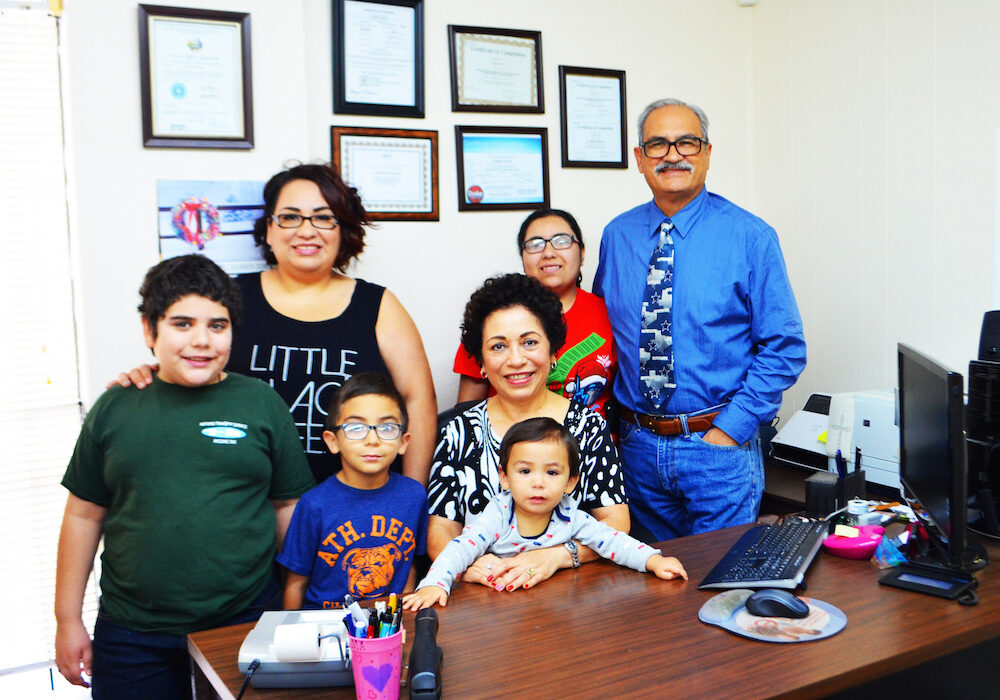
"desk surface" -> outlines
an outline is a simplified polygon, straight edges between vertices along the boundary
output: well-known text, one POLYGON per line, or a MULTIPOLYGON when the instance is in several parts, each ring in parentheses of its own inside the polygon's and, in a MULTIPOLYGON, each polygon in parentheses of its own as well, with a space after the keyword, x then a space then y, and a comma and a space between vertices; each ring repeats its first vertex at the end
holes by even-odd
MULTIPOLYGON (((881 572, 869 562, 838 559, 820 551, 807 574, 808 595, 837 606, 847 614, 848 628, 832 638, 801 644, 774 644, 744 639, 698 621, 696 612, 716 591, 698 591, 697 584, 745 528, 729 529, 668 542, 663 553, 680 557, 692 579, 687 583, 667 582, 603 561, 590 563, 577 570, 564 570, 534 590, 502 594, 481 586, 458 584, 446 608, 438 608, 440 623, 438 641, 444 649, 443 678, 445 697, 557 697, 570 693, 579 698, 656 696, 655 688, 696 697, 821 697, 1000 636, 1000 546, 988 546, 993 563, 978 573, 980 603, 976 607, 878 585, 881 572)), ((237 694, 242 681, 236 665, 237 650, 252 624, 199 632, 189 637, 191 655, 224 697, 237 694)), ((337 689, 274 691, 248 689, 245 698, 354 698, 353 687, 337 689)), ((412 614, 404 616, 404 625, 412 631, 412 614)))

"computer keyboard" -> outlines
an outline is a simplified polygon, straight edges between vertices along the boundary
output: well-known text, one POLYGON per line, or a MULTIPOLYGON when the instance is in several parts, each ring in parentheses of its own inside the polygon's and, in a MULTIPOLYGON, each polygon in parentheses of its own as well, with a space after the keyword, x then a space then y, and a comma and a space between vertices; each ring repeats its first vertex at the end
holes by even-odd
POLYGON ((787 523, 753 527, 746 532, 712 570, 699 585, 699 589, 716 588, 783 588, 792 589, 799 585, 804 578, 805 572, 828 533, 829 523, 825 521, 787 523))

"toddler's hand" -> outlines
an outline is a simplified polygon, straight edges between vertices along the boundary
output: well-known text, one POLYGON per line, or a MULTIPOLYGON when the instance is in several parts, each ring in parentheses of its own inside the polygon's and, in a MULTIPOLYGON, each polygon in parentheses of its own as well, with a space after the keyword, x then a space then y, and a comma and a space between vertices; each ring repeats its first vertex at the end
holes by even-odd
POLYGON ((660 579, 671 580, 678 577, 688 581, 688 576, 686 571, 678 559, 674 557, 664 557, 655 553, 647 559, 646 568, 660 579))
POLYGON ((403 597, 403 609, 416 611, 424 608, 431 607, 436 603, 445 608, 449 594, 445 590, 437 586, 425 586, 417 591, 403 597))

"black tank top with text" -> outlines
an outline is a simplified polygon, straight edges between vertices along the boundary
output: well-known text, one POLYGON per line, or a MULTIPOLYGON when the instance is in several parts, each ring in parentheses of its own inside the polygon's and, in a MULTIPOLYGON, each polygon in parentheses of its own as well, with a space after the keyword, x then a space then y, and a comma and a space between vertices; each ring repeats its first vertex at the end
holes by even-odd
POLYGON ((266 301, 261 287, 260 273, 236 276, 236 281, 242 292, 243 321, 235 336, 227 369, 261 379, 271 385, 289 406, 311 468, 319 483, 339 468, 339 460, 332 459, 322 439, 329 402, 338 388, 355 373, 366 371, 389 373, 379 350, 375 329, 384 289, 358 278, 348 306, 338 317, 316 322, 299 321, 280 314, 266 301))

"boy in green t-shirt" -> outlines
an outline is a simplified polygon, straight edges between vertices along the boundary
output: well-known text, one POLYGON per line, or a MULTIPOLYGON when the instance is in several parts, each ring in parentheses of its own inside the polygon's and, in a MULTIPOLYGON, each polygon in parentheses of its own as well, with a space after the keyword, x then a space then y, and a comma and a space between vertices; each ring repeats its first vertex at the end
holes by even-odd
POLYGON ((59 542, 56 583, 56 662, 60 672, 73 684, 88 685, 81 672, 91 676, 94 697, 190 698, 189 665, 184 636, 190 632, 257 618, 265 607, 280 607, 280 593, 273 561, 299 496, 314 484, 285 402, 264 382, 224 371, 240 309, 239 291, 234 282, 207 257, 191 255, 167 260, 150 269, 140 289, 143 338, 160 364, 152 385, 142 391, 115 386, 103 394, 88 413, 62 483, 69 491, 59 542), (92 643, 81 617, 82 599, 97 547, 103 535, 101 606, 92 643))

